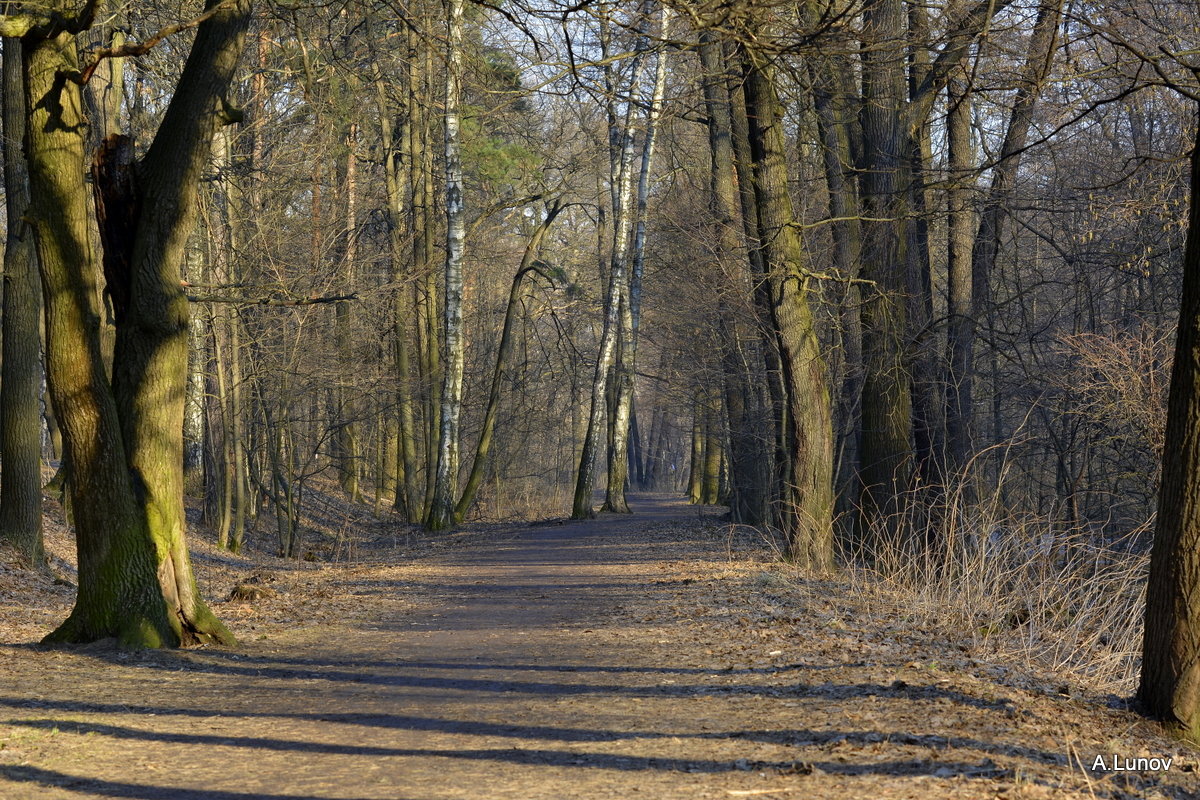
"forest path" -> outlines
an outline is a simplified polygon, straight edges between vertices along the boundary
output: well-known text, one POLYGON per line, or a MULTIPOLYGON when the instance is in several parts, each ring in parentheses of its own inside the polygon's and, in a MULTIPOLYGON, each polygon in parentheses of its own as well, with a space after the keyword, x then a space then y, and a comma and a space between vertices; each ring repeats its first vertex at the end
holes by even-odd
POLYGON ((955 670, 939 671, 919 637, 852 628, 854 613, 833 583, 801 582, 808 599, 789 596, 760 543, 739 539, 676 498, 634 497, 635 515, 525 527, 471 541, 414 564, 329 571, 318 595, 353 594, 362 610, 330 623, 303 625, 257 640, 245 629, 242 649, 130 654, 99 648, 71 651, 0 647, 0 799, 92 797, 187 800, 607 798, 1190 797, 1200 788, 1194 772, 1087 777, 1067 762, 1072 751, 1088 759, 1123 735, 1137 741, 1127 714, 1001 686, 955 670))

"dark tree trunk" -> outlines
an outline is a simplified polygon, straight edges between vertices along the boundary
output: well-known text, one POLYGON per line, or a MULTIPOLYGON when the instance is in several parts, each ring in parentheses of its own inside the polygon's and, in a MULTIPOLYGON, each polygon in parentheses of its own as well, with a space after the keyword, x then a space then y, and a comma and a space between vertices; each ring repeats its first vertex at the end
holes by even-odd
POLYGON ((1165 443, 1157 520, 1148 581, 1142 671, 1138 697, 1147 713, 1178 725, 1192 738, 1200 737, 1200 133, 1191 160, 1191 201, 1178 332, 1169 395, 1165 443))
POLYGON ((3 47, 3 87, 4 179, 8 227, 4 259, 2 372, 0 376, 0 461, 4 465, 0 480, 0 537, 14 545, 30 565, 42 566, 44 559, 41 510, 41 422, 40 403, 42 376, 40 325, 41 299, 33 232, 25 218, 29 204, 28 172, 21 146, 25 136, 25 105, 21 74, 21 40, 5 37, 3 47))

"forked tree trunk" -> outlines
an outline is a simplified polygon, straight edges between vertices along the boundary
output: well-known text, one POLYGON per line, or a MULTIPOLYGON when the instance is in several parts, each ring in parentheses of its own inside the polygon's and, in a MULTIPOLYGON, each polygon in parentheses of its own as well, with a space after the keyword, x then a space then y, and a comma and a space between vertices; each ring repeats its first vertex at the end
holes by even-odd
MULTIPOLYGON (((620 132, 615 137, 621 144, 615 153, 612 168, 613 235, 601 341, 592 383, 591 403, 573 498, 572 519, 583 519, 593 517, 592 498, 601 434, 608 428, 605 424, 609 393, 609 373, 615 361, 621 332, 621 309, 623 296, 627 296, 628 265, 627 252, 633 220, 630 207, 633 167, 633 125, 634 103, 629 103, 620 132)), ((640 52, 635 58, 630 86, 635 88, 640 78, 644 61, 640 52)), ((615 114, 610 105, 610 126, 615 120, 615 114)))
POLYGON ((112 385, 106 378, 99 345, 96 260, 88 241, 81 94, 77 85, 59 76, 78 68, 74 38, 70 33, 26 37, 25 80, 30 125, 27 138, 32 198, 30 216, 36 229, 46 306, 48 366, 51 389, 72 468, 71 486, 79 559, 79 588, 73 612, 47 641, 88 641, 113 636, 128 646, 169 646, 202 641, 233 643, 233 638, 198 596, 184 537, 182 454, 183 401, 187 369, 188 313, 179 278, 184 248, 195 218, 195 188, 216 130, 227 121, 224 100, 241 48, 250 8, 249 0, 224 5, 199 26, 192 50, 158 132, 138 171, 136 217, 127 221, 133 232, 129 274, 113 276, 116 291, 127 291, 128 306, 119 323, 112 385))
MULTIPOLYGON (((629 473, 629 435, 632 414, 645 253, 650 175, 653 167, 659 120, 665 93, 668 50, 664 47, 658 51, 654 85, 647 117, 634 213, 634 232, 628 285, 624 286, 620 312, 621 342, 615 367, 616 397, 608 459, 608 475, 603 510, 619 513, 630 513, 625 494, 629 473)), ((671 15, 670 10, 664 3, 660 11, 659 36, 665 38, 671 15)))

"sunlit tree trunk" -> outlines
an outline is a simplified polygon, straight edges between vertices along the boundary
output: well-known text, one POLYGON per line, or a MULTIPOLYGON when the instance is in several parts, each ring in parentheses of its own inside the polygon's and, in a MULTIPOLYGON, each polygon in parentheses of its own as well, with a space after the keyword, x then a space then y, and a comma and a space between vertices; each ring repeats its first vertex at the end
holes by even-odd
MULTIPOLYGON (((627 294, 628 268, 627 252, 632 228, 631 198, 634 152, 633 127, 635 104, 630 102, 623 123, 614 137, 620 144, 616 152, 611 184, 613 199, 613 234, 601 342, 592 384, 591 403, 573 498, 572 519, 583 519, 593 516, 592 497, 601 435, 607 430, 605 423, 608 406, 609 374, 615 361, 621 332, 622 297, 627 294)), ((639 50, 629 86, 636 87, 641 75, 644 61, 639 50)), ((610 109, 610 121, 615 120, 615 115, 610 109)))
POLYGON ((833 453, 832 424, 826 366, 820 350, 811 305, 812 293, 789 190, 782 125, 770 67, 746 53, 744 64, 744 87, 758 231, 758 246, 770 289, 772 329, 776 337, 783 378, 787 388, 786 423, 788 437, 789 480, 783 487, 782 527, 788 540, 790 556, 806 567, 823 572, 833 567, 833 453))
POLYGON ((79 589, 72 613, 47 641, 88 641, 113 635, 129 646, 168 646, 201 641, 234 641, 198 595, 184 538, 182 459, 183 406, 188 347, 187 302, 180 285, 181 260, 195 217, 195 189, 215 131, 229 121, 223 103, 242 45, 251 3, 241 0, 221 7, 199 25, 193 47, 159 129, 140 166, 137 194, 127 199, 128 252, 112 250, 121 240, 105 238, 106 260, 129 271, 112 273, 109 288, 121 297, 112 385, 106 378, 100 350, 96 260, 88 240, 86 198, 83 177, 82 101, 78 85, 60 76, 78 68, 73 35, 54 31, 25 38, 25 85, 29 109, 30 215, 36 231, 46 307, 48 374, 72 469, 70 481, 79 558, 79 589))
POLYGON ((554 220, 561 210, 562 205, 556 202, 549 207, 546 215, 529 239, 519 268, 512 281, 481 429, 479 438, 465 486, 454 510, 454 524, 461 523, 473 503, 483 479, 493 440, 503 378, 509 368, 514 342, 513 330, 520 307, 520 293, 525 276, 538 271, 535 265, 540 254, 542 243, 554 220))
POLYGON ((972 259, 975 219, 971 209, 972 193, 968 177, 975 164, 971 145, 972 103, 971 94, 963 78, 957 77, 947 85, 947 152, 948 186, 946 191, 947 215, 948 376, 946 382, 947 404, 947 456, 949 467, 958 472, 968 464, 972 449, 972 424, 974 353, 972 330, 974 326, 972 259))
POLYGON ((465 231, 464 191, 459 137, 462 60, 463 0, 449 0, 445 106, 445 193, 447 233, 444 285, 444 311, 443 324, 446 358, 443 373, 440 434, 438 442, 436 476, 427 526, 430 530, 444 530, 453 524, 459 465, 459 442, 465 348, 462 327, 462 260, 465 231))
MULTIPOLYGON (((608 476, 603 510, 621 513, 630 513, 624 492, 628 483, 629 465, 628 445, 633 400, 645 254, 650 175, 653 167, 659 120, 665 93, 667 69, 667 50, 661 47, 657 57, 654 86, 647 115, 634 216, 635 222, 628 287, 624 287, 620 313, 620 345, 615 367, 616 395, 612 433, 608 454, 608 476)), ((665 38, 671 15, 669 9, 665 4, 661 5, 659 28, 661 37, 665 38)))

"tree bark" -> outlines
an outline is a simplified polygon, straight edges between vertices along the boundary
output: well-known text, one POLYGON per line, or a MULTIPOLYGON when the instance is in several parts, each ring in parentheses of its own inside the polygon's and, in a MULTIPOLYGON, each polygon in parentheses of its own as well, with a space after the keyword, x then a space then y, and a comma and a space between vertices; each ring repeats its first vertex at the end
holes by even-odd
POLYGON ((971 94, 963 79, 950 80, 947 86, 947 151, 948 187, 946 191, 947 217, 948 376, 946 380, 947 407, 946 432, 948 468, 958 474, 966 467, 973 449, 972 442, 974 351, 973 335, 974 317, 972 278, 972 252, 975 222, 971 207, 971 189, 968 176, 974 165, 971 142, 971 94))
POLYGON ((184 539, 182 437, 188 342, 187 303, 179 281, 184 248, 195 218, 195 188, 216 130, 228 121, 224 99, 240 52, 251 5, 247 0, 217 8, 198 28, 193 47, 161 125, 137 173, 136 234, 127 260, 131 274, 115 276, 128 291, 128 307, 118 327, 112 384, 105 378, 99 343, 99 309, 95 298, 96 260, 89 245, 83 172, 82 99, 78 86, 62 77, 78 68, 73 36, 52 30, 45 36, 26 39, 25 80, 30 123, 27 144, 33 202, 29 211, 36 230, 46 306, 49 381, 72 469, 71 486, 79 556, 79 591, 72 613, 47 641, 88 641, 114 635, 127 646, 168 646, 205 641, 233 643, 233 638, 198 596, 184 539))
POLYGON ((4 465, 0 480, 0 538, 9 541, 29 564, 40 568, 45 561, 41 509, 41 424, 40 401, 43 376, 40 331, 41 299, 33 231, 25 219, 30 201, 28 171, 20 144, 25 138, 26 107, 22 76, 22 40, 6 37, 3 42, 2 89, 3 93, 4 173, 7 221, 3 291, 3 354, 0 375, 0 461, 4 465))
POLYGON ((1171 378, 1157 520, 1148 578, 1141 678, 1137 696, 1146 712, 1180 727, 1193 739, 1200 737, 1200 537, 1200 133, 1191 156, 1191 201, 1178 332, 1171 378))
POLYGON ((431 506, 426 525, 431 530, 445 530, 453 524, 459 465, 459 436, 465 349, 462 327, 462 255, 465 232, 464 192, 459 137, 462 60, 463 12, 464 0, 449 0, 445 109, 445 196, 447 225, 443 325, 446 355, 441 396, 441 421, 437 455, 437 467, 431 506))
POLYGON ((864 223, 863 273, 873 284, 862 306, 864 379, 862 394, 860 453, 863 489, 862 506, 869 517, 891 517, 895 512, 899 495, 909 487, 913 466, 911 437, 913 424, 910 370, 904 357, 906 330, 906 226, 909 214, 905 177, 900 173, 906 157, 902 107, 906 94, 904 75, 905 50, 902 0, 873 0, 864 8, 863 105, 861 116, 863 135, 861 198, 869 220, 864 223))
POLYGON ((758 244, 770 291, 772 328, 775 333, 784 382, 787 390, 786 421, 788 436, 789 481, 782 487, 782 527, 789 543, 789 555, 806 568, 825 572, 833 567, 832 521, 833 517, 833 453, 832 424, 826 366, 820 350, 811 305, 812 292, 788 186, 783 133, 770 67, 748 54, 744 60, 746 113, 748 121, 758 228, 758 244))

